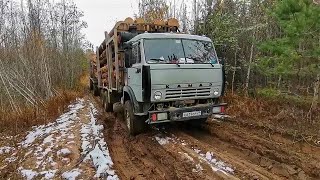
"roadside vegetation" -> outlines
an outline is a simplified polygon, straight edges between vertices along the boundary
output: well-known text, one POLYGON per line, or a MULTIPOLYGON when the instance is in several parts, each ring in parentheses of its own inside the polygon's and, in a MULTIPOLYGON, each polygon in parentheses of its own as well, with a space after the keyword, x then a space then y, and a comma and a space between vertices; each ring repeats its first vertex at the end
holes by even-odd
POLYGON ((85 50, 86 46, 84 37, 80 31, 88 25, 80 19, 84 15, 72 1, 39 1, 41 0, 22 1, 0 0, 0 132, 6 131, 14 133, 21 132, 21 130, 40 123, 41 124, 45 123, 59 115, 70 102, 81 95, 82 89, 79 79, 85 72, 87 65, 87 59, 85 50))

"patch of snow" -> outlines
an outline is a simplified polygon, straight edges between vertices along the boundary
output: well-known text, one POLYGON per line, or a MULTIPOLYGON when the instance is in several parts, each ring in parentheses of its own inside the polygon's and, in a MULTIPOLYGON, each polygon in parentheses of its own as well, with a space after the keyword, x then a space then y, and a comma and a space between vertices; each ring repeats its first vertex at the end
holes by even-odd
POLYGON ((90 156, 96 169, 96 177, 100 177, 102 174, 106 173, 103 177, 107 176, 111 176, 111 177, 115 176, 115 174, 114 170, 111 170, 111 168, 113 165, 112 159, 111 159, 110 155, 105 153, 100 149, 98 144, 97 144, 94 149, 94 150, 90 152, 90 156))
POLYGON ((172 141, 172 138, 168 137, 163 138, 159 137, 155 137, 155 138, 160 145, 164 145, 168 144, 171 139, 172 141))
MULTIPOLYGON (((84 107, 83 103, 84 101, 83 99, 79 99, 76 104, 69 105, 70 110, 66 113, 65 113, 58 118, 55 123, 50 123, 46 125, 42 125, 37 127, 32 127, 34 128, 26 137, 24 141, 19 144, 25 148, 26 148, 30 146, 37 138, 45 136, 53 132, 55 133, 58 131, 62 132, 66 132, 70 130, 70 126, 77 120, 79 120, 78 116, 77 118, 77 113, 80 109, 84 107)), ((43 141, 47 142, 51 142, 51 138, 53 138, 49 136, 43 141)))
POLYGON ((196 149, 194 149, 195 152, 199 154, 201 151, 202 150, 196 149))
POLYGON ((212 116, 216 119, 225 120, 223 119, 231 118, 231 116, 227 115, 219 114, 217 114, 212 116))
POLYGON ((45 179, 53 179, 57 171, 58 170, 48 170, 50 171, 45 171, 38 173, 41 174, 43 176, 44 176, 45 179))
POLYGON ((210 152, 207 152, 206 154, 206 158, 209 162, 210 161, 212 160, 212 156, 210 152))
MULTIPOLYGON (((44 179, 53 179, 57 171, 57 163, 53 159, 53 154, 52 152, 57 145, 55 144, 61 139, 65 139, 64 137, 69 135, 71 132, 71 126, 75 124, 80 120, 77 116, 77 112, 84 107, 83 102, 84 104, 84 99, 77 99, 76 103, 69 105, 69 111, 61 115, 54 123, 50 123, 46 125, 42 125, 37 127, 33 127, 33 130, 29 132, 24 141, 21 142, 19 148, 28 148, 33 147, 34 150, 28 152, 25 157, 33 152, 33 154, 37 161, 35 163, 37 170, 38 171, 25 169, 22 167, 19 168, 20 173, 27 179, 32 179, 36 176, 40 175, 44 179), (44 138, 43 141, 39 141, 38 138, 44 138), (52 168, 47 170, 47 164, 52 168), (59 134, 61 136, 54 137, 59 134)), ((64 154, 71 153, 69 149, 62 149, 57 153, 64 154)))
POLYGON ((227 175, 230 173, 234 173, 234 170, 226 165, 223 161, 220 161, 214 158, 214 154, 211 152, 207 152, 204 154, 200 152, 202 151, 198 149, 194 149, 194 150, 198 155, 199 153, 199 159, 205 162, 209 165, 210 165, 211 169, 216 172, 216 171, 220 171, 227 175))
POLYGON ((107 143, 104 140, 102 131, 104 126, 96 124, 96 120, 95 115, 96 115, 98 111, 97 111, 92 103, 90 103, 90 111, 88 115, 89 119, 90 117, 90 122, 87 124, 82 124, 80 132, 81 136, 82 143, 81 148, 82 146, 82 154, 85 154, 86 156, 84 159, 84 161, 88 160, 92 160, 92 162, 95 168, 96 168, 96 172, 95 177, 97 178, 102 177, 106 179, 115 179, 115 180, 119 179, 114 170, 112 170, 113 163, 109 152, 107 147, 107 143))
POLYGON ((0 147, 0 154, 2 154, 7 153, 5 154, 12 152, 10 151, 14 151, 16 149, 13 147, 3 146, 5 147, 0 147))
POLYGON ((199 172, 203 171, 203 167, 199 164, 196 164, 196 168, 191 170, 194 172, 199 172))
POLYGON ((23 177, 24 177, 28 180, 32 180, 34 177, 38 175, 38 173, 34 171, 30 170, 26 170, 24 169, 19 171, 21 172, 21 173, 23 177))
POLYGON ((69 180, 74 180, 80 175, 82 171, 79 169, 73 169, 73 170, 65 172, 62 174, 62 178, 69 180))
POLYGON ((10 163, 15 162, 17 159, 18 158, 13 156, 8 158, 7 158, 3 161, 10 163))
POLYGON ((57 153, 58 156, 63 155, 61 156, 66 156, 72 153, 71 152, 69 149, 65 148, 60 150, 57 152, 57 153))
POLYGON ((44 178, 45 179, 53 179, 57 171, 58 170, 53 170, 38 172, 28 169, 24 169, 21 167, 20 166, 19 170, 23 177, 24 177, 28 180, 31 180, 38 176, 40 176, 44 178))
POLYGON ((44 139, 43 144, 52 143, 52 142, 54 139, 53 138, 53 134, 52 134, 48 136, 44 139))

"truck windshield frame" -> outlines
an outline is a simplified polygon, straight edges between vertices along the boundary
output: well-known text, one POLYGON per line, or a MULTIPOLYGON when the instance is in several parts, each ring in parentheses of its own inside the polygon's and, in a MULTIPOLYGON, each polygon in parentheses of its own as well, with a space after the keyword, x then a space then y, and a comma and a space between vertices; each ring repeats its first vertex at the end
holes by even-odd
POLYGON ((194 39, 170 38, 161 39, 159 38, 152 39, 144 39, 143 42, 144 51, 145 59, 146 63, 151 64, 219 64, 219 63, 213 43, 209 41, 198 40, 194 39))

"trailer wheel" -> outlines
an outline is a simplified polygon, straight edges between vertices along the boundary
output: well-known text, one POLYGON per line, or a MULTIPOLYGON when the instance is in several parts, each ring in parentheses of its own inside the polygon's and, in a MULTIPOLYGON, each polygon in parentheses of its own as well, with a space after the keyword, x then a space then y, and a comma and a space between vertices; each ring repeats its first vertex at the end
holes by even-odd
POLYGON ((142 117, 134 115, 132 104, 130 101, 126 101, 125 103, 124 112, 124 117, 125 121, 129 134, 134 135, 136 135, 142 133, 146 128, 146 124, 143 119, 142 117))
POLYGON ((89 79, 89 88, 91 92, 93 89, 93 83, 91 79, 89 79))
POLYGON ((94 84, 93 87, 93 92, 94 96, 99 96, 99 92, 100 94, 98 86, 94 84))
POLYGON ((112 112, 113 110, 113 104, 112 104, 108 102, 108 98, 109 94, 108 91, 105 91, 104 95, 103 106, 105 111, 108 112, 112 112))
POLYGON ((100 92, 100 99, 102 103, 103 105, 104 103, 106 94, 105 90, 101 89, 100 92))

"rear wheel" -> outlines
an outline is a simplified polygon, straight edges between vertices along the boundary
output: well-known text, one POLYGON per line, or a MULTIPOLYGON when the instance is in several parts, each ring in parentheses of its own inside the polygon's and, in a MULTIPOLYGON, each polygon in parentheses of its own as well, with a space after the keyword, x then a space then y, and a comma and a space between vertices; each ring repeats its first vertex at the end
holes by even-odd
POLYGON ((89 88, 91 92, 93 89, 93 83, 91 79, 89 79, 89 88))
POLYGON ((109 97, 108 99, 109 94, 107 90, 106 92, 105 90, 103 103, 104 109, 106 112, 112 112, 113 110, 113 104, 108 102, 109 97))
POLYGON ((97 85, 98 84, 93 84, 93 92, 94 96, 99 96, 99 92, 100 94, 99 89, 97 85))
POLYGON ((129 134, 134 135, 140 134, 141 133, 146 129, 146 124, 144 121, 143 117, 134 115, 132 104, 130 101, 126 101, 125 104, 124 111, 124 115, 125 121, 129 134))
POLYGON ((101 89, 100 92, 100 99, 103 105, 105 98, 105 90, 101 89))

